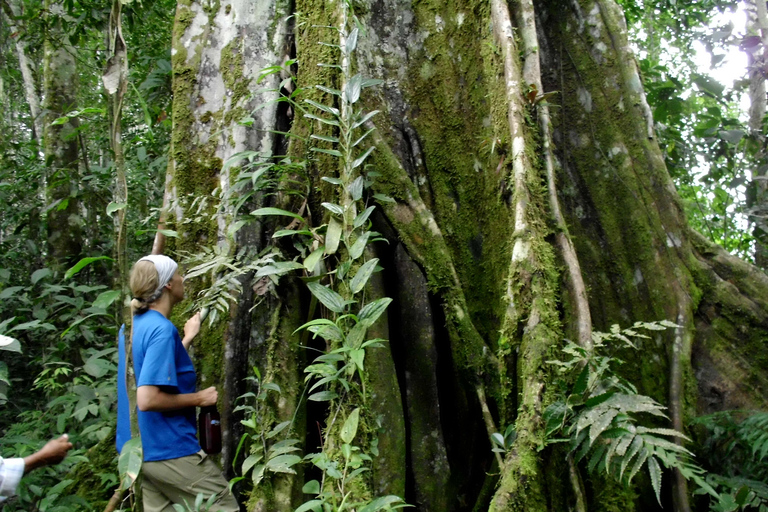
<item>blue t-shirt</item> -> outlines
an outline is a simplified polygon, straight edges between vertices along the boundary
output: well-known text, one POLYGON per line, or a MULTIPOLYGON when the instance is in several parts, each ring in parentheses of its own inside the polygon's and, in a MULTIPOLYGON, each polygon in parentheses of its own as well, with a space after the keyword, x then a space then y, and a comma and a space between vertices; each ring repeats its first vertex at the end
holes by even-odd
MULTIPOLYGON (((164 392, 174 394, 194 393, 196 389, 196 375, 191 359, 182 344, 178 331, 174 325, 159 312, 152 310, 135 316, 133 323, 133 343, 132 350, 137 388, 146 385, 158 386, 164 392)), ((144 461, 161 461, 191 455, 200 451, 195 420, 195 407, 163 412, 138 411, 138 419, 142 442, 144 461)), ((118 405, 118 448, 123 448, 119 441, 128 441, 124 434, 129 431, 127 397, 126 392, 122 426, 120 409, 118 405)))
POLYGON ((119 454, 124 445, 131 437, 129 406, 129 402, 126 385, 126 377, 125 344, 124 333, 125 325, 122 325, 119 331, 118 341, 119 345, 118 350, 119 359, 118 364, 117 387, 117 420, 116 447, 119 454))

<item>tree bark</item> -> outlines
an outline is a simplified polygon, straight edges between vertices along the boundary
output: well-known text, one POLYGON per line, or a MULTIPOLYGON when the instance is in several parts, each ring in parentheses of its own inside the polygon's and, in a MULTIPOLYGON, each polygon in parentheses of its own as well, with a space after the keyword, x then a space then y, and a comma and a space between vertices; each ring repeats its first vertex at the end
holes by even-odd
POLYGON ((75 51, 69 43, 63 28, 63 7, 52 0, 47 0, 45 4, 47 11, 51 13, 51 25, 44 46, 43 77, 44 100, 43 109, 45 113, 43 131, 45 161, 47 169, 47 227, 48 263, 53 268, 61 270, 79 260, 82 253, 82 214, 78 195, 79 171, 78 123, 76 118, 69 118, 65 123, 53 125, 53 122, 76 109, 78 82, 75 51))

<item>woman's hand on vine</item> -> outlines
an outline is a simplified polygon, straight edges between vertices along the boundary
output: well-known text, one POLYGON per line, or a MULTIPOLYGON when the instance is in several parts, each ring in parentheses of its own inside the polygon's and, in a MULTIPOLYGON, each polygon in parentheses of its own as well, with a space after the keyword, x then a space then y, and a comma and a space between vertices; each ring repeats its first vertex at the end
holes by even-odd
POLYGON ((202 321, 200 311, 194 315, 185 323, 184 328, 184 338, 181 340, 185 348, 188 348, 195 336, 199 333, 201 326, 202 321))

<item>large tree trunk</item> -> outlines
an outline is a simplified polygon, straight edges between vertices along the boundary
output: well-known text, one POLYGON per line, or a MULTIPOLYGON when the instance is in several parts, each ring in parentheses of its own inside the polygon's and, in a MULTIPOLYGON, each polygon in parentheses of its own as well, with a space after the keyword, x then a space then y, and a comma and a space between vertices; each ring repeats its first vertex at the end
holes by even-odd
MULTIPOLYGON (((549 364, 565 337, 589 345, 591 321, 599 330, 640 320, 672 320, 680 327, 647 341, 638 353, 624 353, 626 376, 644 392, 669 406, 672 426, 683 430, 686 419, 700 412, 762 405, 768 394, 766 332, 768 325, 768 277, 713 245, 688 227, 654 136, 653 125, 619 6, 612 0, 508 4, 502 0, 368 0, 354 4, 366 29, 356 51, 355 72, 385 81, 366 101, 366 109, 376 109, 375 191, 394 197, 374 225, 390 241, 375 248, 385 273, 374 293, 395 298, 384 327, 391 342, 367 377, 372 410, 386 419, 378 433, 382 449, 368 488, 377 493, 401 493, 420 510, 534 510, 600 509, 599 500, 612 500, 628 510, 656 510, 654 496, 643 489, 638 499, 599 478, 589 479, 583 492, 584 469, 568 464, 563 452, 540 448, 544 440, 541 413, 555 391, 549 364), (493 427, 502 432, 511 422, 517 425, 518 438, 499 472, 488 439, 493 427), (546 109, 539 95, 557 91, 546 109)), ((271 0, 259 2, 179 3, 174 42, 174 129, 169 168, 169 204, 177 206, 178 250, 228 243, 229 252, 245 246, 262 249, 272 232, 265 223, 227 238, 232 211, 191 208, 193 199, 207 198, 215 186, 227 190, 236 168, 221 170, 230 156, 247 148, 268 155, 282 151, 282 140, 266 131, 289 121, 271 104, 254 112, 251 127, 236 123, 277 93, 251 95, 259 68, 282 63, 296 51, 299 87, 339 87, 338 70, 317 64, 340 64, 337 50, 317 42, 336 42, 340 2, 271 0), (294 10, 301 13, 296 24, 284 20, 294 10)), ((232 316, 205 333, 195 349, 204 382, 224 385, 225 462, 230 463, 240 432, 233 405, 251 361, 282 386, 284 399, 274 406, 276 419, 290 418, 301 404, 301 371, 305 355, 293 330, 312 312, 300 283, 285 283, 253 310, 261 288, 248 281, 232 316)), ((302 502, 301 475, 269 479, 254 491, 251 510, 291 510, 302 502)), ((339 172, 331 159, 315 158, 307 163, 312 182, 308 202, 316 226, 322 223, 320 203, 329 199, 330 190, 319 179, 339 172)), ((674 474, 668 498, 676 511, 690 510, 685 480, 674 474)), ((327 411, 306 408, 307 451, 327 411)), ((295 119, 291 130, 305 138, 317 127, 295 119)), ((306 143, 294 138, 289 151, 294 159, 303 158, 306 143)), ((271 75, 267 88, 276 88, 279 76, 271 75)), ((267 203, 258 195, 252 207, 267 203)), ((321 102, 333 99, 311 92, 321 102)))

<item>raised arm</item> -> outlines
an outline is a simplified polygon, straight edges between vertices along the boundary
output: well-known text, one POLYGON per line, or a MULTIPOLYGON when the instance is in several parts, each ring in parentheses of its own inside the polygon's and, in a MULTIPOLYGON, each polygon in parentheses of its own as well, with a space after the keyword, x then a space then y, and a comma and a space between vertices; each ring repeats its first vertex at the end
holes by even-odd
POLYGON ((195 336, 199 333, 201 325, 202 319, 201 313, 199 312, 194 315, 185 323, 184 330, 184 336, 182 342, 184 348, 188 350, 195 336))

